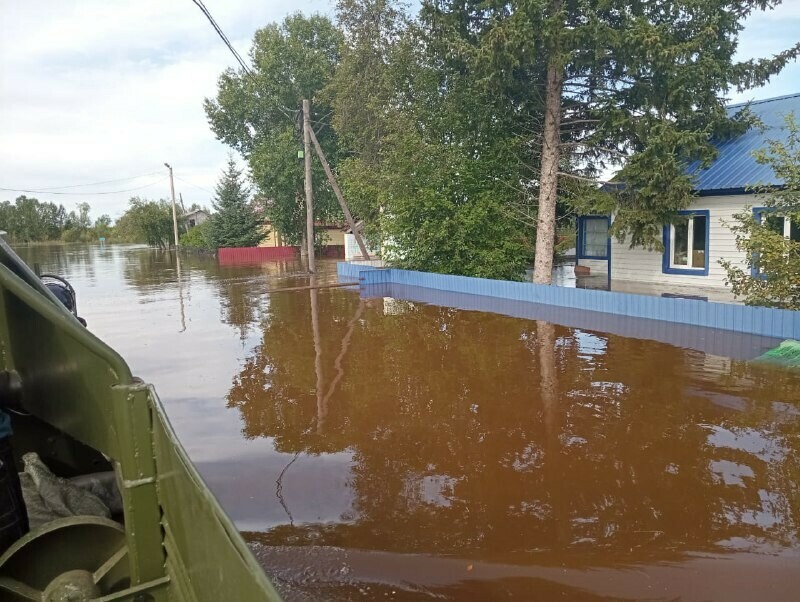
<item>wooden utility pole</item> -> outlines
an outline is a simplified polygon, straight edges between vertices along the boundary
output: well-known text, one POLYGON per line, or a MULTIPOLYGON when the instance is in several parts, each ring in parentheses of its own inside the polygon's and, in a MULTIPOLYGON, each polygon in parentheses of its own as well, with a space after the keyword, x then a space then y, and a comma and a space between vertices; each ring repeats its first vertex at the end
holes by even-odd
POLYGON ((355 223, 332 171, 328 163, 317 138, 314 132, 309 127, 310 136, 315 148, 317 154, 322 164, 329 182, 334 192, 347 221, 353 233, 364 259, 369 260, 370 256, 357 228, 355 223))
POLYGON ((305 171, 306 222, 306 235, 308 262, 308 272, 315 273, 314 230, 313 195, 312 172, 311 137, 310 108, 310 101, 304 98, 302 102, 303 110, 304 153, 305 171))
POLYGON ((179 242, 177 220, 176 202, 174 185, 173 170, 169 164, 165 162, 164 165, 168 168, 170 176, 170 181, 172 201, 172 214, 173 220, 174 240, 174 244, 177 251, 179 246, 179 242))

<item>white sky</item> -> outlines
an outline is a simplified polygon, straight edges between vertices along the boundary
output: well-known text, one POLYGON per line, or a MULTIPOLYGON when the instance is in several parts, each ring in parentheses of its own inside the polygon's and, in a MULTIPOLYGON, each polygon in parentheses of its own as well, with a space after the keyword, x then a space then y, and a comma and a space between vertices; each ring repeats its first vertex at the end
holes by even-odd
MULTIPOLYGON (((182 192, 185 203, 209 204, 213 187, 227 157, 227 148, 215 139, 207 124, 202 105, 203 98, 215 95, 217 77, 235 61, 192 0, 0 0, 0 187, 36 190, 146 175, 138 179, 64 191, 120 191, 147 185, 144 189, 105 195, 76 195, 30 194, 40 199, 60 202, 70 209, 83 199, 91 204, 94 217, 104 212, 118 218, 132 195, 167 198, 170 192, 164 161, 174 165, 177 191, 182 192)), ((242 56, 246 58, 255 29, 295 11, 332 13, 332 2, 312 0, 292 4, 275 0, 205 0, 205 4, 242 56)), ((793 44, 800 36, 800 0, 789 0, 771 13, 751 19, 740 45, 741 58, 769 55, 793 44)), ((793 64, 764 88, 733 98, 737 101, 800 92, 800 65, 793 64)), ((20 193, 0 191, 0 200, 12 200, 20 193)))

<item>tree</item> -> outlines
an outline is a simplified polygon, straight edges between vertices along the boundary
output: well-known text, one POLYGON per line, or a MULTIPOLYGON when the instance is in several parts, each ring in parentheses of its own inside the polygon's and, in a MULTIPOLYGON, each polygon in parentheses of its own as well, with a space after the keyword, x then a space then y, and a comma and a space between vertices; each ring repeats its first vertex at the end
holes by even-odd
POLYGON ((85 202, 82 202, 77 205, 77 219, 76 226, 79 230, 84 231, 88 230, 92 224, 90 214, 91 208, 89 204, 85 202))
POLYGON ((42 227, 44 240, 56 240, 60 237, 65 211, 62 205, 57 205, 51 202, 44 202, 39 204, 39 217, 42 227))
POLYGON ((109 239, 112 231, 111 225, 112 221, 110 216, 106 214, 103 214, 96 219, 94 225, 94 238, 102 238, 109 239))
POLYGON ((770 59, 737 63, 733 59, 744 20, 754 11, 775 8, 781 0, 667 0, 656 2, 641 0, 543 0, 475 7, 471 19, 491 23, 480 52, 487 66, 498 60, 512 63, 533 55, 546 64, 546 75, 539 87, 544 99, 545 111, 540 135, 530 138, 541 165, 534 278, 537 283, 550 283, 558 186, 562 176, 582 179, 595 177, 604 167, 622 166, 618 178, 625 183, 625 192, 616 199, 615 235, 641 247, 657 247, 660 227, 691 200, 692 180, 683 170, 692 159, 707 165, 716 154, 708 139, 744 129, 749 125, 746 112, 729 119, 725 109, 725 94, 733 87, 742 90, 762 84, 800 52, 800 44, 770 59), (577 154, 580 161, 563 161, 577 154))
POLYGON ((37 199, 21 195, 13 203, 6 201, 0 204, 0 229, 5 230, 10 240, 17 242, 24 242, 56 240, 62 237, 67 221, 67 213, 62 205, 57 205, 51 202, 41 202, 37 199))
POLYGON ((37 199, 21 195, 15 200, 14 213, 14 222, 13 239, 24 242, 39 241, 45 239, 45 229, 40 216, 40 204, 37 199))
POLYGON ((211 228, 211 238, 216 247, 249 247, 257 245, 264 236, 262 219, 254 212, 249 200, 249 189, 244 183, 241 170, 238 169, 232 156, 229 156, 227 165, 215 189, 216 195, 212 203, 217 213, 213 217, 211 228))
POLYGON ((121 240, 132 242, 144 242, 150 245, 165 249, 169 249, 173 236, 173 227, 171 203, 165 200, 151 201, 137 197, 132 197, 129 202, 129 208, 117 221, 115 229, 121 240))
POLYGON ((746 269, 729 261, 720 262, 727 272, 726 283, 730 285, 735 296, 743 298, 747 304, 800 310, 800 126, 793 115, 786 115, 788 135, 784 141, 770 141, 767 148, 755 152, 757 162, 769 166, 784 183, 784 187, 757 187, 759 203, 768 209, 757 216, 748 207, 745 212, 734 215, 736 222, 730 229, 735 233, 737 247, 744 255, 746 269), (788 228, 789 236, 785 235, 788 228))
POLYGON ((483 22, 470 20, 465 8, 456 4, 437 10, 423 9, 419 21, 411 21, 400 5, 384 0, 341 0, 336 13, 346 39, 337 73, 326 91, 334 109, 334 125, 349 157, 339 165, 343 186, 353 210, 365 220, 365 233, 372 242, 383 242, 391 262, 400 267, 466 275, 520 279, 532 255, 533 228, 530 213, 532 166, 520 132, 528 127, 540 110, 539 91, 532 85, 539 67, 529 61, 517 66, 516 75, 497 86, 487 84, 472 55, 487 28, 483 22))
POLYGON ((15 207, 9 201, 0 202, 0 230, 5 231, 8 235, 11 238, 15 229, 15 207))
MULTIPOLYGON (((265 215, 289 244, 297 244, 305 237, 304 180, 303 160, 298 160, 298 151, 302 149, 298 112, 302 99, 313 99, 311 119, 319 140, 329 159, 335 162, 336 154, 335 140, 331 129, 323 124, 329 108, 316 98, 331 77, 338 58, 341 35, 328 18, 317 15, 306 17, 298 13, 287 17, 282 24, 271 24, 257 31, 250 52, 252 71, 248 73, 227 70, 219 77, 217 98, 205 100, 205 109, 211 128, 219 139, 238 151, 248 162, 252 178, 260 193, 267 201, 264 208, 265 215)), ((321 165, 314 164, 314 203, 315 219, 322 222, 340 218, 341 213, 325 179, 321 165)))

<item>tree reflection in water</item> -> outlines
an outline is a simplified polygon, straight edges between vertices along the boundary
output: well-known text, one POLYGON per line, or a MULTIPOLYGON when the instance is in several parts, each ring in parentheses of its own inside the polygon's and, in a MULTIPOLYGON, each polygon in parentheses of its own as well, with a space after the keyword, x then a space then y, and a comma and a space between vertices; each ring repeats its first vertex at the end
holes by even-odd
MULTIPOLYGON (((263 338, 236 377, 228 395, 228 406, 240 410, 246 438, 272 437, 276 451, 313 456, 348 450, 353 456, 348 484, 354 497, 352 510, 333 522, 278 525, 250 537, 269 544, 304 543, 393 552, 449 555, 502 562, 570 565, 613 565, 646 559, 676 559, 690 551, 797 548, 798 506, 798 378, 791 374, 656 343, 496 315, 378 299, 362 300, 350 291, 328 290, 312 294, 304 291, 273 294, 262 319, 263 338)), ((307 482, 302 495, 315 496, 315 483, 307 482)))

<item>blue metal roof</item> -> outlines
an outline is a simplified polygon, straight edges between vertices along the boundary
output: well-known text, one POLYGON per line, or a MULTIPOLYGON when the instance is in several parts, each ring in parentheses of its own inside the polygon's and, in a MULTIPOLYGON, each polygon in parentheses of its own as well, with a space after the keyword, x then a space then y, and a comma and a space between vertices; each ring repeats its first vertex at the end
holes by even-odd
MULTIPOLYGON (((740 136, 724 140, 711 140, 718 151, 717 159, 706 169, 698 170, 699 162, 691 163, 686 172, 696 176, 696 192, 703 194, 734 192, 755 185, 782 185, 783 183, 769 166, 758 164, 752 156, 752 152, 766 147, 769 140, 785 140, 789 137, 784 118, 793 111, 800 121, 800 93, 750 102, 750 111, 758 117, 764 125, 764 129, 752 128, 740 136)), ((728 106, 728 112, 730 116, 748 105, 745 103, 728 106)))

